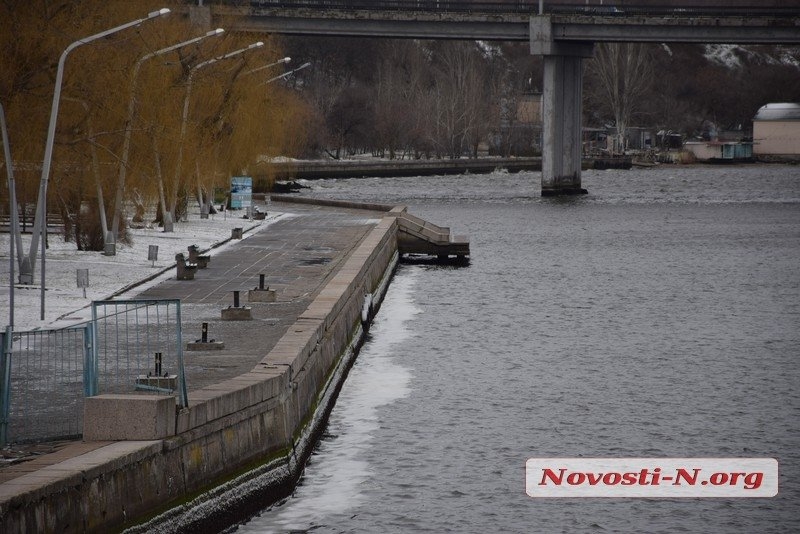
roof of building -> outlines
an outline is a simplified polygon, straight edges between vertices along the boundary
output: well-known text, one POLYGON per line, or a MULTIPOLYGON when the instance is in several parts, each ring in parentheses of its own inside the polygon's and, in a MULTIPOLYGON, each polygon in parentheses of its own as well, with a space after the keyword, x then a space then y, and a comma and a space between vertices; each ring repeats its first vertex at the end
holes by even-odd
POLYGON ((756 114, 753 120, 775 121, 800 120, 800 104, 796 103, 770 103, 761 107, 756 114))

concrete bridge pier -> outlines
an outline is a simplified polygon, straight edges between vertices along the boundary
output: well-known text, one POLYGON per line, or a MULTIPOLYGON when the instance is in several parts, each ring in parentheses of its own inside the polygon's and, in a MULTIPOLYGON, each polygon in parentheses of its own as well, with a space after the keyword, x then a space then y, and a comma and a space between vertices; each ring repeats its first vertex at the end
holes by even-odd
POLYGON ((550 19, 547 15, 531 17, 531 53, 544 56, 543 97, 542 187, 542 196, 575 195, 588 193, 581 186, 581 150, 583 59, 592 56, 593 44, 570 42, 555 42, 552 38, 550 19))

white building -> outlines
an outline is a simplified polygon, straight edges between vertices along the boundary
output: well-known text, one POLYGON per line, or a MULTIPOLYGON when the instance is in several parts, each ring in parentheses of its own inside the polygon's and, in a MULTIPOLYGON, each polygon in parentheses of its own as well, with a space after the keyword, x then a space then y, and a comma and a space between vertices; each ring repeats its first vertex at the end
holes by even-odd
POLYGON ((769 103, 760 108, 753 120, 753 155, 759 159, 776 160, 800 160, 800 103, 769 103))

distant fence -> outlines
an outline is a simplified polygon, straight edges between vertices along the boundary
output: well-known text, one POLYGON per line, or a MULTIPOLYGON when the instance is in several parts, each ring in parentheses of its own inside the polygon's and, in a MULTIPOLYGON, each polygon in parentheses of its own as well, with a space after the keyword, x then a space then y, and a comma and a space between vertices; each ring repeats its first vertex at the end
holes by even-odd
POLYGON ((75 438, 82 433, 85 359, 89 350, 90 326, 84 325, 65 329, 22 332, 11 332, 9 327, 3 335, 3 354, 0 360, 0 376, 3 380, 0 384, 0 446, 9 441, 40 441, 75 438))
POLYGON ((92 302, 92 318, 90 322, 61 329, 17 332, 7 328, 5 333, 0 335, 3 350, 0 356, 0 444, 45 441, 76 438, 83 434, 83 398, 105 393, 175 395, 180 406, 187 406, 187 391, 184 372, 179 300, 122 300, 92 302))

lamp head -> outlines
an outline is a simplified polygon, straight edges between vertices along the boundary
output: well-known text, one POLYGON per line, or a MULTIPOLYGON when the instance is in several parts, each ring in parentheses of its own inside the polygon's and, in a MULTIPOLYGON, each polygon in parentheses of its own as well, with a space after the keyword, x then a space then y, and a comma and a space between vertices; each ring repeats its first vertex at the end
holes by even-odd
POLYGON ((168 14, 172 11, 168 8, 162 8, 159 10, 151 12, 148 14, 148 18, 153 18, 168 14))
POLYGON ((213 30, 208 31, 205 35, 208 36, 212 36, 221 34, 225 32, 226 31, 222 28, 218 28, 213 30))

